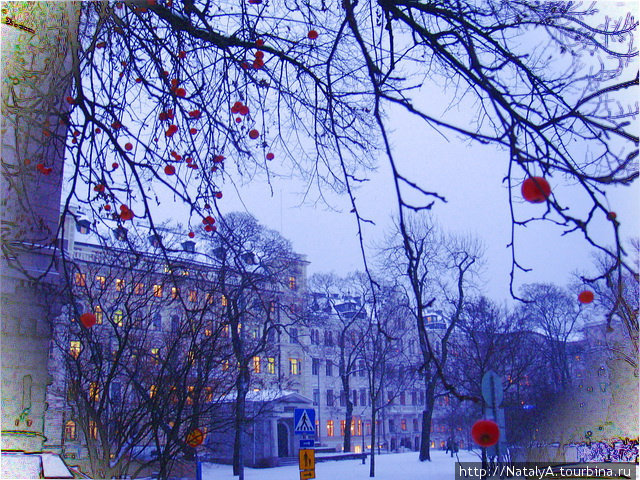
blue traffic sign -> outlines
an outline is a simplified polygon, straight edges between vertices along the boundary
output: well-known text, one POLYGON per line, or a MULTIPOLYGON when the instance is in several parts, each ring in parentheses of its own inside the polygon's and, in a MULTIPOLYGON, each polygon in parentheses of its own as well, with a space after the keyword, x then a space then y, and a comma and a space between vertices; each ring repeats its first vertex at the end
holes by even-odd
POLYGON ((314 439, 302 439, 299 441, 300 445, 300 449, 314 448, 315 444, 314 439))
POLYGON ((315 433, 315 409, 294 409, 294 434, 311 434, 315 433))

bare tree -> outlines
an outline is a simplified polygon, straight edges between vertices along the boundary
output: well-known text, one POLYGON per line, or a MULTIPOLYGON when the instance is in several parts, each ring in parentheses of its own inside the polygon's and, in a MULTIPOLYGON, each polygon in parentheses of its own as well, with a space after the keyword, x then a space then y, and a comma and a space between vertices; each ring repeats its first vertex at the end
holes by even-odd
POLYGON ((522 313, 527 319, 532 328, 540 329, 545 337, 545 347, 544 352, 546 363, 553 373, 555 384, 559 389, 565 389, 570 383, 570 375, 567 351, 567 345, 572 332, 576 331, 580 317, 580 310, 578 306, 578 301, 562 288, 552 284, 530 284, 522 286, 522 296, 528 302, 522 306, 522 313))
POLYGON ((343 451, 347 452, 351 451, 351 427, 353 419, 354 404, 351 397, 351 379, 361 368, 359 363, 362 358, 362 350, 367 332, 369 315, 367 311, 366 294, 369 287, 367 278, 361 274, 352 274, 345 278, 340 278, 333 274, 314 274, 309 281, 309 287, 312 292, 321 294, 326 300, 326 304, 330 309, 327 320, 332 326, 337 335, 338 356, 337 361, 344 399, 346 405, 345 416, 345 428, 343 444, 343 451), (352 297, 359 298, 358 302, 353 301, 352 297))
MULTIPOLYGON (((618 223, 610 223, 614 248, 603 247, 590 233, 594 220, 610 213, 605 200, 608 187, 633 183, 637 178, 637 136, 631 123, 638 110, 623 94, 639 82, 630 62, 637 57, 632 34, 638 22, 632 17, 598 20, 596 4, 495 0, 415 3, 401 1, 345 2, 332 9, 324 0, 297 7, 293 16, 287 2, 251 3, 163 0, 145 2, 84 2, 69 25, 71 72, 55 79, 59 96, 33 110, 18 86, 9 86, 2 105, 16 124, 28 120, 43 134, 28 136, 32 146, 65 140, 70 164, 64 214, 72 198, 90 208, 98 221, 110 224, 145 217, 153 229, 163 190, 189 206, 193 225, 207 216, 204 206, 217 202, 225 179, 249 179, 282 173, 269 162, 276 153, 288 172, 302 173, 321 190, 330 188, 349 193, 359 227, 364 221, 352 192, 367 176, 374 148, 381 147, 392 172, 401 233, 405 234, 405 213, 427 208, 446 197, 409 176, 392 150, 386 113, 397 106, 430 130, 503 149, 513 226, 511 248, 516 248, 515 227, 539 219, 554 222, 567 230, 581 230, 587 241, 614 259, 615 268, 623 268, 625 255, 618 234, 618 223), (565 197, 551 192, 536 218, 521 217, 515 189, 523 178, 538 175, 557 178, 565 175, 580 185, 590 205, 583 217, 574 216, 565 197), (427 76, 451 98, 469 97, 471 117, 461 120, 420 103, 421 88, 427 76), (68 128, 66 132, 50 127, 61 122, 68 128), (116 210, 121 204, 128 208, 123 216, 116 210)), ((42 149, 16 149, 13 161, 2 165, 9 191, 33 194, 19 186, 23 176, 47 177, 53 172, 60 186, 61 165, 52 165, 42 149)), ((514 251, 512 274, 522 268, 514 251)))
POLYGON ((193 269, 193 263, 177 256, 168 264, 152 246, 145 247, 130 231, 125 239, 123 231, 118 231, 119 241, 105 237, 88 252, 62 257, 67 287, 63 295, 67 304, 66 314, 59 318, 53 338, 61 368, 55 372, 57 389, 65 385, 58 394, 67 395, 71 418, 83 433, 92 474, 102 477, 136 474, 152 465, 158 467, 160 478, 168 478, 177 457, 192 452, 185 440, 187 434, 198 427, 210 431, 220 426, 210 421, 222 397, 228 393, 229 380, 219 367, 227 356, 223 348, 223 326, 214 320, 215 305, 210 301, 218 287, 206 269, 193 269), (137 252, 120 248, 124 242, 137 252), (149 451, 154 445, 157 453, 149 458, 149 451))
MULTIPOLYGON (((255 364, 255 358, 264 353, 278 353, 276 336, 295 326, 302 310, 300 290, 304 288, 301 277, 303 262, 292 250, 289 242, 277 233, 259 224, 253 216, 243 213, 231 213, 221 218, 218 234, 210 243, 218 274, 218 282, 223 299, 222 317, 225 327, 230 334, 230 350, 233 356, 235 381, 234 437, 233 462, 234 474, 244 479, 243 438, 247 424, 246 397, 251 385, 251 371, 259 372, 261 367, 255 364)), ((278 387, 284 386, 284 378, 278 365, 278 387)))
POLYGON ((375 458, 381 434, 378 430, 379 418, 384 409, 390 406, 394 400, 410 386, 414 385, 419 376, 416 361, 411 348, 402 348, 402 341, 406 347, 410 346, 416 331, 404 321, 410 314, 407 310, 407 303, 402 291, 397 285, 387 284, 379 280, 375 283, 378 289, 375 302, 371 291, 367 297, 371 306, 369 324, 363 346, 362 355, 365 363, 371 409, 371 427, 370 477, 375 477, 375 458))
POLYGON ((462 400, 466 397, 455 389, 453 384, 447 381, 444 368, 448 357, 448 343, 463 312, 465 297, 481 256, 479 245, 474 240, 446 237, 440 234, 431 219, 425 215, 415 215, 408 224, 399 225, 395 236, 390 241, 390 246, 384 250, 386 265, 403 279, 409 303, 409 309, 414 320, 418 336, 422 359, 421 372, 424 378, 426 402, 422 420, 422 430, 420 460, 429 460, 430 432, 435 397, 440 384, 447 393, 452 393, 462 400), (441 302, 449 322, 444 330, 436 335, 428 330, 426 324, 427 309, 433 306, 436 301, 441 302))

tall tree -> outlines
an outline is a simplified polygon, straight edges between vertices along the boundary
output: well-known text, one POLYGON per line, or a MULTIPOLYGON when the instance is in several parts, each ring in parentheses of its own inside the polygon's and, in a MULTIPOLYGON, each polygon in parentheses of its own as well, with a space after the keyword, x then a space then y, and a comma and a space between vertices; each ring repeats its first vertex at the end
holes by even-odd
MULTIPOLYGON (((234 436, 233 463, 234 474, 244 479, 244 460, 243 455, 244 435, 247 425, 246 398, 250 388, 252 371, 259 371, 254 359, 264 353, 277 354, 276 335, 295 327, 302 311, 301 297, 303 260, 292 251, 290 243, 276 232, 260 225, 254 217, 245 213, 230 213, 220 219, 217 236, 210 241, 223 300, 222 319, 230 334, 230 349, 233 355, 235 380, 234 436)), ((284 384, 285 375, 280 375, 280 365, 278 365, 278 383, 281 388, 284 384)))
POLYGON ((430 460, 430 433, 434 402, 439 385, 462 400, 464 396, 445 378, 445 366, 449 355, 448 343, 463 312, 466 295, 481 258, 481 252, 478 243, 470 239, 447 237, 440 233, 429 216, 417 214, 411 218, 411 222, 400 225, 390 240, 390 246, 383 250, 385 257, 385 265, 402 279, 406 289, 409 308, 416 327, 422 359, 421 371, 423 376, 426 401, 422 419, 420 461, 430 460), (448 322, 444 330, 437 332, 427 329, 427 310, 437 301, 442 304, 448 322))
POLYGON ((322 295, 326 300, 326 305, 331 309, 327 314, 327 321, 337 335, 336 339, 338 350, 337 360, 339 377, 341 381, 343 399, 346 405, 345 414, 345 426, 343 444, 343 451, 351 452, 351 444, 354 404, 351 396, 352 378, 359 370, 362 357, 362 350, 368 326, 368 314, 365 294, 368 289, 368 280, 361 274, 354 273, 345 278, 340 278, 333 274, 314 274, 309 281, 309 287, 313 293, 322 295), (356 302, 349 298, 345 298, 345 294, 349 297, 358 297, 360 301, 356 302))
MULTIPOLYGON (((104 238, 94 232, 95 245, 87 251, 70 250, 61 260, 67 287, 62 295, 67 305, 66 312, 56 323, 53 337, 56 362, 52 367, 56 380, 52 392, 66 397, 71 421, 77 425, 87 449, 92 474, 101 477, 139 474, 142 469, 156 466, 160 478, 168 478, 178 455, 191 454, 184 438, 196 428, 212 430, 226 427, 216 413, 222 399, 229 391, 229 378, 219 367, 229 356, 224 349, 223 326, 215 320, 216 306, 210 300, 219 289, 207 268, 193 268, 193 263, 177 253, 168 262, 159 248, 148 244, 148 239, 120 229, 117 240, 110 240, 110 231, 104 238), (152 447, 157 451, 156 456, 147 456, 152 447), (128 242, 130 250, 120 248, 128 242)), ((166 233, 163 240, 171 250, 172 240, 166 233)), ((88 233, 88 224, 79 223, 79 227, 88 233)))
POLYGON ((530 284, 522 286, 522 296, 528 302, 521 307, 531 327, 539 329, 545 335, 545 347, 546 363, 552 371, 556 386, 560 389, 566 388, 570 383, 570 374, 567 351, 567 347, 571 334, 577 330, 580 314, 577 299, 569 294, 566 290, 553 284, 530 284))

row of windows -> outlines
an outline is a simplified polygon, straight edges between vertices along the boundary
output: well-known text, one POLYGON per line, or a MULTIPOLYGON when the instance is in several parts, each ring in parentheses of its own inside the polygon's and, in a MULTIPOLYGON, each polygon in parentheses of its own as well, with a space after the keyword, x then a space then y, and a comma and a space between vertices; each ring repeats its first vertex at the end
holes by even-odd
MULTIPOLYGON (((76 272, 74 275, 74 282, 76 286, 86 287, 87 283, 86 273, 76 272)), ((95 284, 99 285, 102 288, 106 288, 106 276, 102 275, 95 275, 95 284)), ((125 286, 125 279, 115 279, 115 291, 122 291, 125 286)), ((153 295, 157 297, 162 297, 162 285, 158 284, 153 284, 153 295)), ((288 285, 289 289, 293 290, 297 289, 296 277, 291 276, 288 280, 288 285)), ((140 294, 144 293, 144 283, 136 283, 134 287, 134 291, 136 294, 140 294)), ((172 287, 172 294, 177 294, 177 287, 172 287)), ((188 270, 184 270, 182 274, 186 276, 189 274, 188 270)), ((165 268, 165 272, 171 272, 170 269, 165 268)))

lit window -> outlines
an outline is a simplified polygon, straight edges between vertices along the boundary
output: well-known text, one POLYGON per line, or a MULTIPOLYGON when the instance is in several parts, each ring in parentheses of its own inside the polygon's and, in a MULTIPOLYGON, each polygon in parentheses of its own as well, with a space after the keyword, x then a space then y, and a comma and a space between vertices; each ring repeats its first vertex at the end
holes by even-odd
POLYGON ((86 286, 86 274, 82 273, 75 273, 74 280, 75 278, 75 285, 78 286, 82 286, 82 287, 86 286))
POLYGON ((193 404, 193 400, 192 396, 194 388, 194 386, 188 386, 187 389, 188 394, 187 396, 186 403, 187 405, 191 405, 193 404))
POLYGON ((290 366, 290 374, 293 375, 299 375, 300 373, 300 367, 299 360, 294 358, 290 358, 289 360, 290 366))
POLYGON ((269 311, 273 313, 276 309, 276 302, 274 301, 270 301, 269 306, 269 311))
POLYGON ((101 275, 97 275, 96 278, 96 282, 99 284, 100 288, 104 288, 106 284, 106 277, 101 275))
POLYGON ((135 284, 134 293, 139 295, 144 293, 144 284, 142 283, 138 283, 136 285, 135 284))
POLYGON ((189 270, 186 269, 182 271, 182 275, 184 276, 188 276, 189 274, 189 270))
POLYGON ((228 301, 226 296, 224 295, 222 295, 221 300, 221 305, 224 307, 228 305, 228 301))
POLYGON ((151 348, 151 350, 150 350, 153 363, 156 365, 159 363, 159 348, 151 348))
POLYGON ((76 438, 76 426, 75 422, 71 421, 66 422, 65 427, 65 438, 68 440, 75 440, 76 438))
POLYGON ((333 437, 334 435, 334 422, 333 420, 329 420, 328 422, 327 420, 327 434, 329 437, 333 437))
POLYGON ((357 426, 357 434, 358 436, 362 436, 362 426, 363 424, 362 419, 358 419, 357 426))
POLYGON ((259 356, 254 356, 253 359, 253 369, 255 373, 260 373, 261 371, 261 360, 259 356))
POLYGON ((229 325, 227 324, 223 326, 222 335, 224 337, 229 337, 229 325))
POLYGON ((116 279, 115 281, 115 285, 116 291, 122 291, 124 288, 125 284, 124 279, 116 279))
POLYGON ((204 332, 205 336, 211 336, 212 334, 212 327, 210 323, 205 327, 205 328, 204 332))
POLYGON ((74 357, 74 358, 78 358, 79 355, 81 351, 81 342, 79 341, 71 341, 70 343, 70 347, 69 351, 70 355, 74 357))
POLYGON ((94 420, 89 420, 89 434, 92 439, 97 439, 98 433, 97 424, 94 420))
POLYGON ((165 265, 164 268, 164 273, 172 273, 172 270, 169 265, 165 265))
POLYGON ((214 300, 213 294, 211 293, 206 293, 205 299, 208 305, 209 304, 213 304, 214 300))
POLYGON ((98 324, 102 324, 103 320, 103 311, 101 307, 102 306, 97 305, 94 310, 94 312, 96 319, 96 323, 98 324))
POLYGON ((149 394, 150 398, 154 398, 157 392, 157 386, 152 384, 149 390, 149 394))
POLYGON ((268 357, 267 369, 267 373, 271 374, 275 374, 275 358, 273 357, 268 357))
POLYGON ((212 387, 205 387, 205 401, 209 403, 213 401, 213 391, 212 387))
POLYGON ((89 392, 89 396, 91 401, 95 402, 99 401, 99 388, 97 384, 98 383, 92 382, 90 384, 89 392))
POLYGON ((340 422, 340 426, 341 436, 344 436, 345 434, 345 430, 346 422, 345 420, 341 420, 340 422))
POLYGON ((178 298, 179 292, 178 288, 176 287, 172 287, 171 290, 171 298, 174 299, 178 298))
POLYGON ((163 295, 163 290, 162 285, 156 284, 154 284, 153 287, 153 293, 154 297, 162 297, 163 295))
POLYGON ((194 352, 190 350, 187 355, 187 359, 189 364, 192 364, 194 360, 195 356, 194 352))
POLYGON ((116 325, 116 326, 121 327, 123 326, 123 314, 122 310, 119 310, 115 311, 113 316, 113 320, 116 325))
POLYGON ((294 290, 296 289, 296 279, 294 276, 290 276, 288 282, 289 289, 294 290))
POLYGON ((190 302, 196 302, 197 300, 197 292, 194 290, 190 290, 189 293, 188 298, 190 302))
POLYGON ((229 362, 228 360, 224 360, 222 364, 222 369, 223 371, 227 371, 229 368, 229 362))
POLYGON ((401 419, 401 430, 406 431, 407 429, 407 422, 405 418, 401 419))

